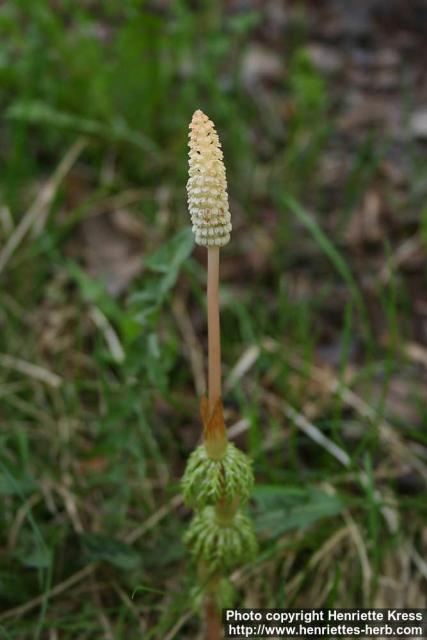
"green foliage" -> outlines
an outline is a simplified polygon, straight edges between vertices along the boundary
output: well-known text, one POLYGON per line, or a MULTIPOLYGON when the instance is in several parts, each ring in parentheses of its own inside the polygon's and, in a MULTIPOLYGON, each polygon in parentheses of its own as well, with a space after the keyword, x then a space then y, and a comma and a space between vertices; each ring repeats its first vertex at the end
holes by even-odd
POLYGON ((204 444, 200 446, 190 455, 182 481, 182 489, 185 502, 190 506, 199 509, 207 505, 214 505, 222 500, 230 504, 237 499, 243 504, 249 499, 254 483, 252 467, 249 458, 232 443, 228 443, 224 457, 218 461, 208 457, 204 444))
POLYGON ((23 123, 29 125, 37 125, 56 129, 60 131, 69 131, 95 137, 107 143, 121 142, 138 147, 141 151, 146 152, 152 157, 156 157, 158 150, 155 144, 138 132, 131 129, 124 123, 113 123, 109 126, 95 120, 74 115, 74 114, 56 109, 45 103, 38 101, 27 101, 22 103, 16 102, 8 109, 6 116, 12 122, 23 123))
POLYGON ((47 0, 31 3, 14 3, 3 8, 0 17, 0 34, 4 43, 0 65, 0 102, 5 109, 10 125, 10 153, 5 154, 8 172, 18 180, 30 174, 37 160, 21 154, 29 145, 42 140, 46 151, 54 152, 63 147, 64 139, 79 132, 95 137, 103 149, 115 149, 130 174, 139 179, 169 159, 162 155, 165 143, 177 167, 176 173, 182 177, 185 173, 184 160, 187 121, 195 105, 208 103, 228 129, 230 141, 244 161, 248 160, 244 127, 237 118, 237 102, 246 103, 237 87, 223 91, 218 80, 230 57, 240 57, 239 45, 255 27, 259 19, 251 10, 244 16, 232 16, 225 21, 210 2, 195 12, 185 1, 174 2, 167 17, 145 8, 144 3, 124 3, 114 0, 95 12, 90 5, 70 5, 62 0, 53 12, 47 0), (183 163, 175 162, 180 156, 183 163))
MULTIPOLYGON (((222 576, 234 567, 251 562, 255 557, 257 550, 257 542, 250 519, 240 511, 239 506, 247 502, 253 489, 254 479, 251 462, 246 455, 231 443, 227 443, 226 451, 220 460, 210 459, 204 445, 199 446, 190 456, 181 484, 185 502, 198 510, 184 536, 184 540, 192 555, 199 565, 207 568, 208 573, 222 576)), ((231 595, 223 585, 223 596, 227 600, 231 595)))
POLYGON ((355 279, 348 266, 344 258, 321 228, 315 218, 308 213, 292 196, 286 195, 282 195, 279 199, 279 206, 284 206, 290 209, 290 210, 307 229, 321 249, 329 259, 336 270, 346 283, 353 297, 355 303, 363 315, 366 315, 363 299, 355 279))
POLYGON ((18 475, 18 471, 14 472, 17 474, 12 480, 10 475, 4 473, 2 469, 0 469, 0 496, 27 495, 36 489, 38 485, 34 478, 26 476, 25 472, 18 475))
POLYGON ((196 560, 205 564, 211 573, 228 571, 242 564, 246 564, 255 558, 257 550, 257 544, 250 519, 238 510, 233 518, 229 523, 219 522, 215 507, 206 507, 194 517, 184 537, 185 542, 196 560))
POLYGON ((327 112, 329 105, 327 90, 324 80, 312 64, 309 57, 303 48, 297 50, 291 62, 288 88, 293 101, 293 112, 288 122, 287 133, 287 139, 284 153, 285 181, 288 190, 298 196, 306 186, 308 180, 312 181, 311 191, 315 191, 316 179, 314 173, 321 154, 324 149, 330 129, 327 117, 327 112))
POLYGON ((82 534, 81 539, 86 557, 89 562, 104 561, 114 566, 124 570, 129 570, 137 568, 140 565, 141 559, 140 555, 131 547, 120 541, 101 534, 82 534))
MULTIPOLYGON (((219 579, 216 576, 213 581, 214 586, 219 609, 230 608, 234 606, 237 600, 238 595, 237 590, 228 577, 223 577, 219 579)), ((194 611, 199 613, 203 611, 206 599, 206 594, 205 589, 207 585, 200 581, 202 584, 195 586, 192 590, 190 598, 193 606, 194 611)), ((209 574, 209 570, 207 570, 207 583, 209 583, 211 577, 209 574)), ((212 588, 212 582, 209 587, 212 588)))
POLYGON ((427 207, 424 207, 421 213, 421 239, 424 247, 427 248, 427 207))
POLYGON ((223 577, 219 581, 217 591, 218 607, 221 609, 227 608, 231 608, 236 601, 237 597, 237 593, 235 587, 228 578, 223 577))
POLYGON ((294 529, 304 529, 323 518, 329 518, 339 515, 343 509, 342 500, 336 495, 331 495, 315 488, 303 488, 272 485, 256 485, 254 492, 254 498, 256 505, 256 531, 261 532, 267 532, 270 537, 274 538, 294 529))
POLYGON ((183 264, 188 258, 194 246, 193 235, 190 228, 186 227, 162 245, 160 249, 147 258, 145 265, 148 269, 157 275, 146 279, 141 291, 132 295, 129 302, 132 312, 139 323, 144 327, 153 326, 156 322, 167 296, 175 284, 180 270, 183 264))

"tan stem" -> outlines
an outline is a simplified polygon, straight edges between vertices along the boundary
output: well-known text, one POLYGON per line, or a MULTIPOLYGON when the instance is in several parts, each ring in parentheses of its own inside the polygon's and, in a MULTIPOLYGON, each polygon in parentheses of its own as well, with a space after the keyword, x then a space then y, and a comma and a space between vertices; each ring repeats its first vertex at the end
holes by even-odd
POLYGON ((208 390, 209 414, 212 415, 214 409, 221 396, 221 358, 220 335, 219 293, 219 247, 208 247, 208 254, 207 298, 208 326, 208 390))
MULTIPOLYGON (((220 333, 219 290, 219 247, 208 247, 207 301, 208 339, 208 402, 209 416, 213 415, 214 410, 221 397, 221 356, 220 333)), ((218 578, 216 575, 212 581, 206 597, 205 610, 206 619, 205 640, 221 640, 223 636, 216 595, 218 578)))
POLYGON ((235 515, 239 505, 239 500, 237 499, 230 503, 226 502, 225 499, 221 499, 215 506, 215 512, 217 521, 222 524, 227 525, 233 522, 235 515))
POLYGON ((204 639, 207 640, 222 640, 223 636, 222 629, 222 624, 220 618, 215 596, 209 593, 206 600, 206 625, 204 639))

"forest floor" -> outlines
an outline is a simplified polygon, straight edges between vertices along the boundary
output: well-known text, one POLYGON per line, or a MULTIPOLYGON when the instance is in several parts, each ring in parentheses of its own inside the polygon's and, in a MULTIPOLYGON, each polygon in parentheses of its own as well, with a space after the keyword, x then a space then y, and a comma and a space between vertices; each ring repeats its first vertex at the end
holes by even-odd
POLYGON ((246 0, 204 3, 155 1, 140 6, 132 0, 103 3, 41 0, 1 3, 0 99, 5 116, 0 127, 0 399, 0 496, 0 638, 57 640, 201 638, 196 574, 181 541, 191 513, 182 505, 179 483, 187 458, 200 439, 198 400, 206 387, 205 251, 193 246, 186 200, 188 122, 197 107, 213 118, 223 144, 233 224, 232 242, 222 251, 221 286, 225 418, 232 438, 253 457, 257 485, 250 507, 261 545, 257 561, 232 574, 238 607, 423 607, 426 601, 427 365, 427 91, 425 53, 427 6, 420 0, 292 2, 246 0))

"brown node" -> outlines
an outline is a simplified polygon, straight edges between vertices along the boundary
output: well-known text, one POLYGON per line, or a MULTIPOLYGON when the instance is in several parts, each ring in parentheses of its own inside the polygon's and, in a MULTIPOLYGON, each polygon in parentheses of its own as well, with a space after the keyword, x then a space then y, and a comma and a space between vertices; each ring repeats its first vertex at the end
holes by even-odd
POLYGON ((205 447, 208 454, 212 459, 220 459, 224 456, 227 446, 227 434, 224 419, 222 402, 219 398, 211 415, 209 412, 209 404, 206 396, 202 396, 200 403, 200 411, 203 424, 203 434, 205 447))

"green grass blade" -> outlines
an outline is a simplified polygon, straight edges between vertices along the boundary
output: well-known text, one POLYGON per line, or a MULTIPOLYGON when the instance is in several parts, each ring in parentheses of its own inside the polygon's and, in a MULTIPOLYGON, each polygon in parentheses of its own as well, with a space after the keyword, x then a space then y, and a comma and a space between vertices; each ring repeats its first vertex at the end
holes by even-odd
POLYGON ((332 264, 347 285, 355 304, 358 309, 362 319, 367 338, 370 338, 370 333, 369 321, 363 297, 356 281, 348 265, 342 255, 329 239, 316 220, 306 209, 291 196, 287 194, 281 194, 279 197, 279 205, 290 210, 307 229, 310 233, 315 241, 332 264))

